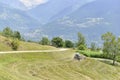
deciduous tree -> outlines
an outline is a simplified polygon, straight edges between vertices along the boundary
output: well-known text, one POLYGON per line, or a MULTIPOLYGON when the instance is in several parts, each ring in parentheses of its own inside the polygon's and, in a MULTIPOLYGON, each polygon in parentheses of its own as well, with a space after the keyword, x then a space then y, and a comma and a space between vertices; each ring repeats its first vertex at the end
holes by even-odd
POLYGON ((77 45, 78 49, 83 50, 85 50, 86 46, 86 43, 85 38, 79 31, 78 36, 78 40, 77 45))
POLYGON ((116 58, 120 53, 120 38, 116 38, 115 34, 114 36, 113 33, 109 32, 106 33, 102 35, 102 40, 104 41, 103 46, 103 50, 104 54, 108 55, 106 56, 112 58, 113 62, 113 65, 115 65, 116 58))
POLYGON ((54 37, 51 42, 52 42, 52 46, 59 47, 63 47, 63 45, 64 43, 62 38, 58 37, 54 37))
POLYGON ((69 40, 65 40, 65 44, 64 42, 66 48, 73 48, 74 44, 73 42, 69 40))
POLYGON ((50 43, 49 39, 47 37, 43 37, 41 41, 40 40, 40 44, 45 45, 49 45, 50 43))

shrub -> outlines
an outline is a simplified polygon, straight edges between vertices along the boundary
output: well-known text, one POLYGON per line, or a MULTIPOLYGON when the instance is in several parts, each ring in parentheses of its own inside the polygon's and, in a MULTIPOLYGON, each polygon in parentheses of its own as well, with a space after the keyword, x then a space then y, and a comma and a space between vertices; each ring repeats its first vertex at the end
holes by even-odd
POLYGON ((88 57, 100 58, 104 58, 104 57, 103 53, 102 53, 95 51, 83 51, 81 50, 78 52, 88 57))
POLYGON ((17 39, 13 39, 11 43, 11 46, 13 50, 17 50, 19 46, 19 40, 17 39))
POLYGON ((85 50, 86 48, 86 46, 84 45, 80 45, 79 47, 78 45, 78 50, 85 50))

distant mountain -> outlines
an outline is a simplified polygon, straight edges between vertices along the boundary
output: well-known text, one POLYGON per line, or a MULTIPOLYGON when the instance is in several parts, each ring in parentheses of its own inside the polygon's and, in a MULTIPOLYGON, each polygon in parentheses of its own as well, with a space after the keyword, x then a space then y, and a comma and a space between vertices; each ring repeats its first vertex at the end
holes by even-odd
POLYGON ((89 3, 79 8, 75 11, 70 14, 67 15, 61 18, 59 18, 47 24, 43 27, 42 28, 44 31, 45 35, 52 36, 62 36, 64 38, 73 39, 71 40, 76 40, 77 31, 78 32, 82 32, 86 36, 88 41, 97 41, 99 42, 101 34, 105 33, 106 31, 110 31, 114 33, 119 36, 120 34, 119 30, 120 20, 120 0, 114 0, 116 1, 110 0, 96 0, 96 1, 89 3))
POLYGON ((33 16, 37 19, 43 24, 45 24, 54 20, 59 17, 61 17, 67 14, 69 14, 76 10, 76 9, 89 2, 95 1, 93 0, 63 0, 65 1, 61 0, 49 0, 47 3, 40 5, 34 8, 29 10, 28 13, 32 16, 33 16), (63 12, 66 8, 67 10, 69 7, 69 12, 67 11, 63 12))
MULTIPOLYGON (((5 27, 10 27, 15 30, 18 30, 23 34, 28 36, 27 34, 29 33, 33 33, 30 31, 32 31, 37 28, 41 26, 39 22, 32 17, 28 15, 25 11, 20 11, 22 10, 15 9, 9 6, 9 8, 7 5, 0 3, 0 30, 1 30, 5 27)), ((30 36, 31 36, 30 34, 29 37, 30 36)))
POLYGON ((1 31, 4 27, 9 26, 14 29, 17 30, 21 31, 21 33, 26 37, 24 38, 30 39, 30 38, 35 40, 38 39, 38 40, 43 36, 48 36, 51 38, 56 36, 60 36, 66 39, 70 39, 75 40, 77 39, 77 34, 78 32, 82 32, 86 37, 88 42, 94 41, 101 42, 100 38, 101 34, 102 34, 108 31, 112 32, 118 36, 120 36, 119 30, 120 20, 120 0, 76 0, 48 0, 48 2, 36 6, 29 9, 26 9, 25 5, 21 2, 18 0, 0 0, 0 29, 1 31))
POLYGON ((18 0, 0 0, 0 4, 1 3, 5 4, 5 6, 9 6, 16 9, 25 10, 27 9, 23 3, 22 3, 18 0))
POLYGON ((55 20, 71 13, 77 10, 78 8, 87 3, 90 2, 95 1, 93 0, 64 0, 66 1, 58 0, 49 0, 47 3, 39 5, 36 7, 34 7, 28 10, 25 5, 21 2, 19 1, 21 0, 1 0, 0 3, 0 23, 1 21, 0 27, 1 31, 4 27, 8 26, 14 29, 21 31, 21 33, 30 38, 31 37, 32 39, 36 39, 40 37, 41 35, 45 36, 44 35, 43 31, 46 31, 41 29, 43 28, 42 27, 41 24, 43 24, 54 21, 55 20))

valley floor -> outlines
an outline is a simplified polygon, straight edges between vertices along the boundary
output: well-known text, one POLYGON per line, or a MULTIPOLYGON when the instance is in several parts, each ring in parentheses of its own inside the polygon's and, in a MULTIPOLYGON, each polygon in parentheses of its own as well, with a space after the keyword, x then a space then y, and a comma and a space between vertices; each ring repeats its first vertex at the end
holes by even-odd
POLYGON ((85 60, 81 61, 77 61, 73 60, 74 52, 73 50, 67 50, 69 51, 51 52, 31 53, 11 54, 1 54, 0 57, 0 80, 120 80, 120 66, 113 66, 96 60, 88 58, 85 60))

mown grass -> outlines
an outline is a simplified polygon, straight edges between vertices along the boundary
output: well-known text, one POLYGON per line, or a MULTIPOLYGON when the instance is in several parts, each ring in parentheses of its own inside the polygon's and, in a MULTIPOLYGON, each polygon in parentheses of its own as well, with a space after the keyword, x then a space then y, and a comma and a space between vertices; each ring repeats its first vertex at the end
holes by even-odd
POLYGON ((31 53, 13 54, 1 54, 0 57, 0 80, 120 80, 120 67, 118 66, 114 66, 106 64, 102 62, 101 62, 88 58, 85 60, 81 61, 77 61, 73 60, 74 52, 75 51, 70 50, 68 51, 59 52, 43 53, 31 53))

